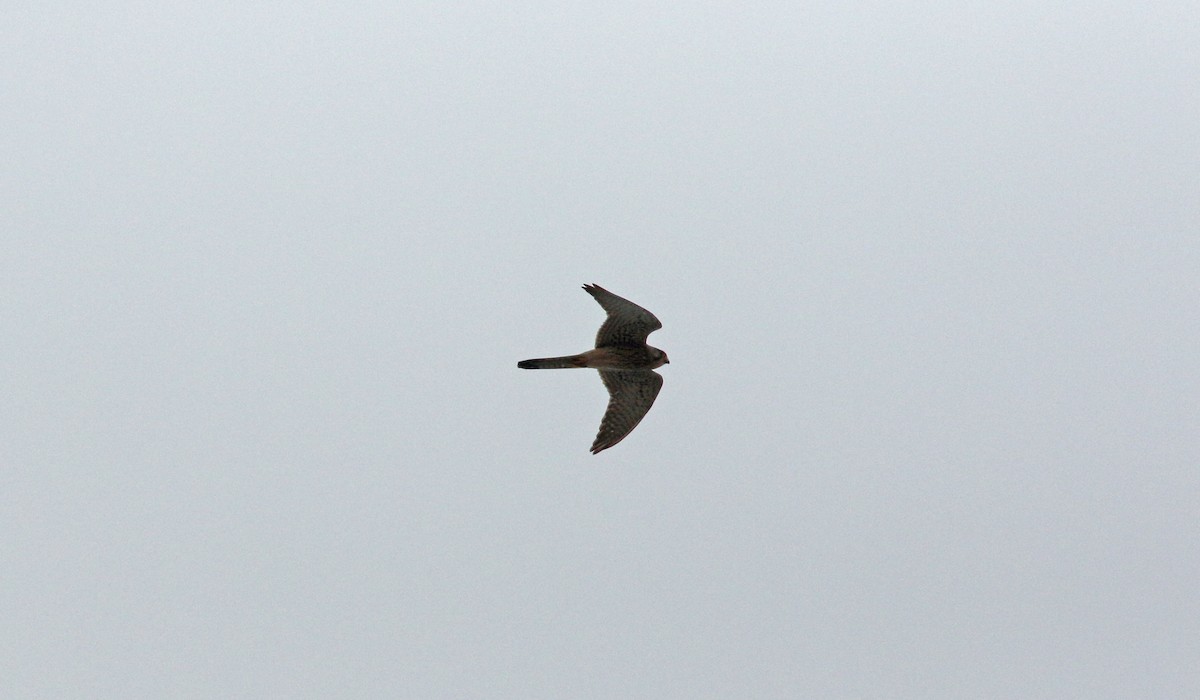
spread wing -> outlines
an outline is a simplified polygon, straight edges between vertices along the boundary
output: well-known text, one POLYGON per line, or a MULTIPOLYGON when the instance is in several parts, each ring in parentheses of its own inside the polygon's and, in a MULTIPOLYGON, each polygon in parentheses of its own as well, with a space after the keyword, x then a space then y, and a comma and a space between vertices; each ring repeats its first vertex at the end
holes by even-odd
POLYGON ((611 396, 597 436, 590 450, 594 454, 617 444, 633 430, 651 408, 663 384, 663 377, 652 370, 599 370, 600 377, 611 396))
POLYGON ((662 326, 661 322, 651 313, 645 309, 594 284, 582 287, 604 308, 608 315, 598 332, 596 339, 596 347, 613 346, 645 345, 648 335, 662 326))

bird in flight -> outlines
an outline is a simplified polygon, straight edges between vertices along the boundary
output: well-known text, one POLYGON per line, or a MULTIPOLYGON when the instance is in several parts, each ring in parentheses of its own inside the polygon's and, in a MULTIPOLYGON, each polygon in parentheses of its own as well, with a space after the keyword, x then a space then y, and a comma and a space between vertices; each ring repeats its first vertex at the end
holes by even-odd
POLYGON ((649 334, 662 327, 661 322, 649 311, 595 284, 582 286, 606 311, 607 317, 598 332, 594 348, 578 355, 518 361, 519 369, 597 368, 610 397, 599 431, 589 451, 595 454, 617 444, 633 430, 651 408, 662 386, 663 378, 653 369, 669 363, 666 353, 645 343, 649 334))

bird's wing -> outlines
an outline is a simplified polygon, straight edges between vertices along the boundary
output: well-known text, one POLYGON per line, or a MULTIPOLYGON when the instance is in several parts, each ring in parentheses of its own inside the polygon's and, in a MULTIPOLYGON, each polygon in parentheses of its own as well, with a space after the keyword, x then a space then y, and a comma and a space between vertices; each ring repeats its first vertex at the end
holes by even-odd
POLYGON ((644 345, 650 333, 662 327, 661 323, 652 313, 641 307, 596 285, 592 284, 583 287, 604 309, 608 315, 598 332, 596 339, 596 347, 619 345, 644 345))
POLYGON ((599 370, 599 374, 610 396, 607 408, 595 440, 590 450, 594 454, 617 444, 633 430, 649 411, 662 387, 663 377, 652 370, 599 370))

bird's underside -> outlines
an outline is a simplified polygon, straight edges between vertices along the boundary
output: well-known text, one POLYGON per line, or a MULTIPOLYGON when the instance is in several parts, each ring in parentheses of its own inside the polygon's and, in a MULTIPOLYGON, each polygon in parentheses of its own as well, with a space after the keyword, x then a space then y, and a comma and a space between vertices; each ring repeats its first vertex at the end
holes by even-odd
POLYGON ((609 402, 591 451, 595 454, 620 442, 636 427, 652 406, 662 386, 663 377, 652 370, 669 362, 666 353, 645 343, 648 335, 662 326, 657 318, 647 310, 596 285, 585 285, 584 289, 590 293, 608 314, 597 335, 595 348, 576 355, 525 360, 518 363, 520 369, 596 368, 609 394, 609 402))

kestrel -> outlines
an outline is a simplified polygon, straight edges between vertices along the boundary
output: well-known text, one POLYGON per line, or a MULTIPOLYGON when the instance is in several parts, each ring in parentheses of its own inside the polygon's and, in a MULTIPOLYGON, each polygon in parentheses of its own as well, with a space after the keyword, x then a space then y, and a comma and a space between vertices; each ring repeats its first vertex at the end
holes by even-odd
POLYGON ((662 386, 663 377, 652 370, 669 362, 666 352, 646 344, 648 334, 662 327, 661 322, 647 310, 594 284, 582 286, 607 311, 607 318, 598 331, 594 348, 578 355, 524 360, 517 364, 521 369, 596 368, 611 398, 590 451, 594 454, 617 444, 633 430, 651 408, 662 386))

